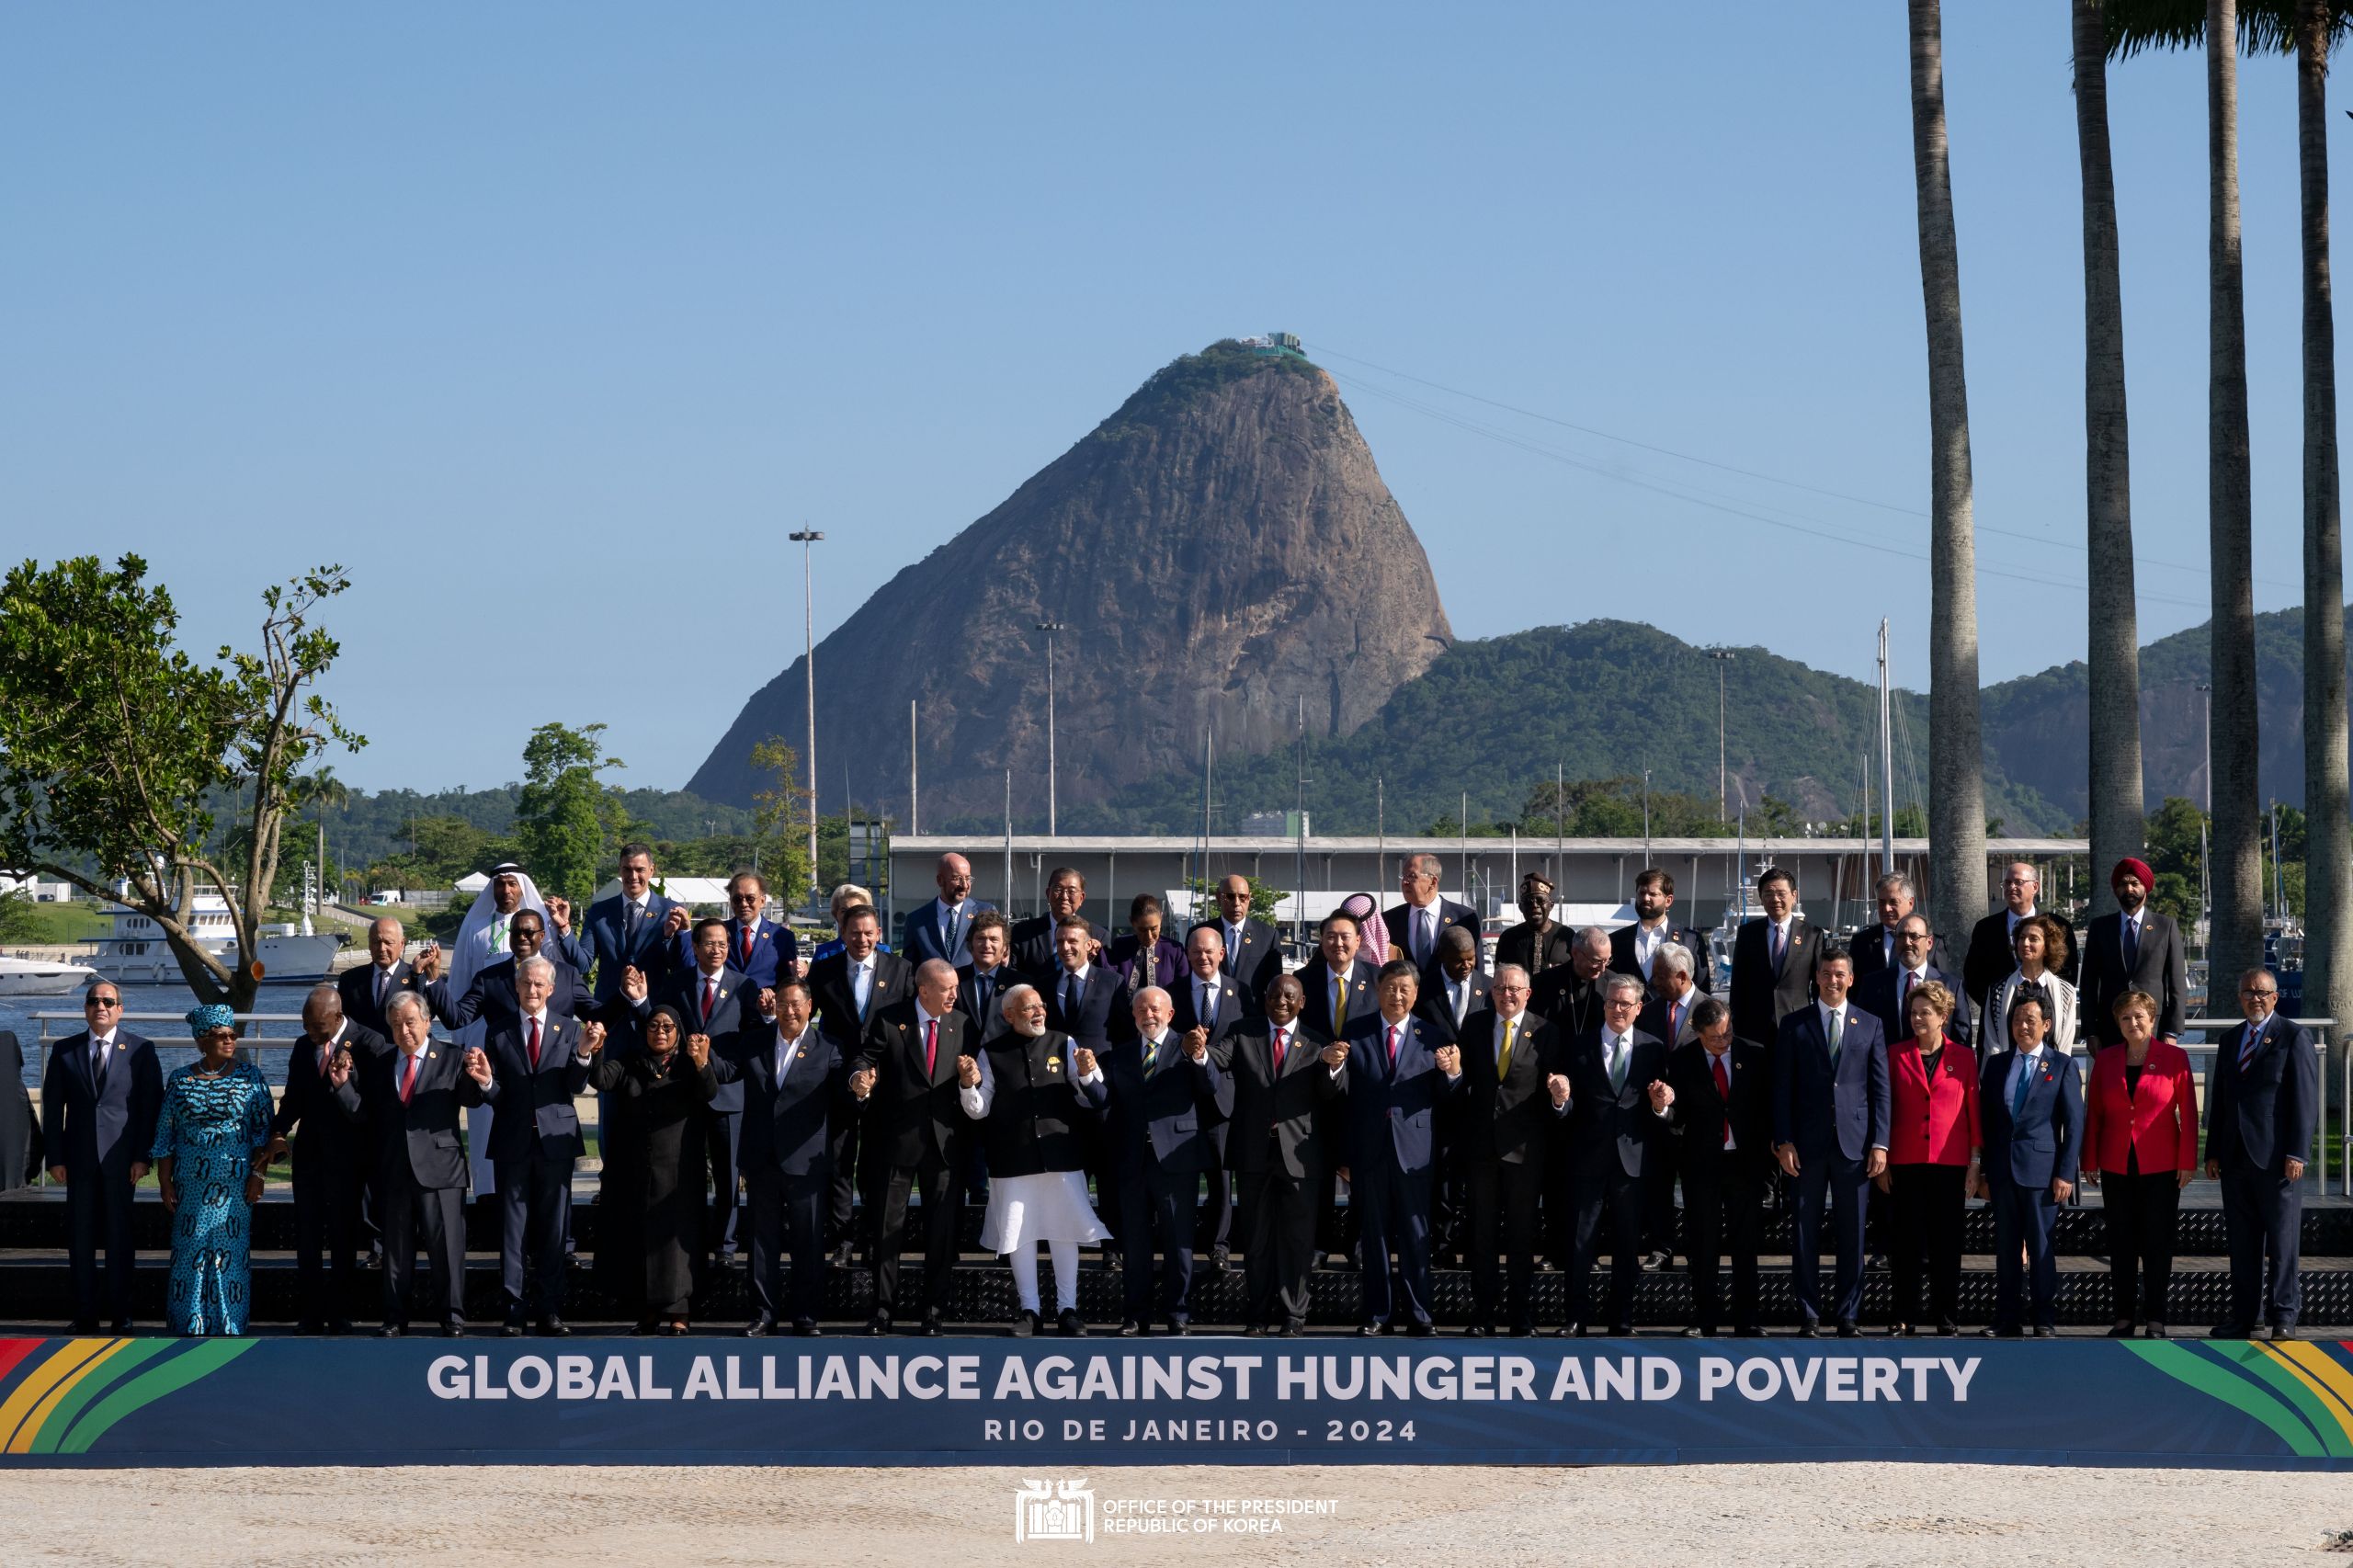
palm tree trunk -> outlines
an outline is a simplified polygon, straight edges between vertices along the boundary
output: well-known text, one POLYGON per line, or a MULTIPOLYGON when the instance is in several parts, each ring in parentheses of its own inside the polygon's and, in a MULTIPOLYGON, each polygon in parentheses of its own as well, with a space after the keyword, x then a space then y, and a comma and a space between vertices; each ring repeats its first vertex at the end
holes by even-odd
POLYGON ((2348 801, 2347 723, 2342 552, 2329 244, 2325 97, 2330 8, 2325 0, 2300 0, 2296 25, 2303 310, 2304 732, 2306 824, 2304 1014, 2353 1021, 2353 803, 2348 801))
MULTIPOLYGON (((2072 30, 2081 184, 2085 278, 2086 492, 2087 495, 2090 857, 2093 866, 2106 868, 2143 850, 2143 786, 2139 701, 2137 628, 2118 230, 2106 93, 2106 0, 2074 0, 2072 30)), ((2093 912, 2115 908, 2115 900, 2103 877, 2093 877, 2093 912)))
POLYGON ((1941 59, 1939 0, 1908 0, 1911 99, 1918 230, 1928 361, 1932 459, 1930 820, 1933 919, 1949 943, 1961 942, 1988 906, 1973 544, 1972 489, 1956 228, 1952 210, 1941 59))
POLYGON ((2210 493, 2211 723, 2211 743, 2212 927, 2208 948, 2210 996, 2261 957, 2257 696, 2252 600, 2251 471, 2236 137, 2236 0, 2208 0, 2206 37, 2210 131, 2210 493))

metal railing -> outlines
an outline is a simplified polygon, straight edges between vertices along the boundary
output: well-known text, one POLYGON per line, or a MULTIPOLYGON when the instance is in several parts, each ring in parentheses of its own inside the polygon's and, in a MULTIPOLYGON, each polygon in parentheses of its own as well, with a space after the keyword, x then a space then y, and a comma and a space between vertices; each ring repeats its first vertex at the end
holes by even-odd
MULTIPOLYGON (((2330 1035, 2336 1021, 2332 1017, 2292 1017, 2286 1020, 2310 1032, 2317 1060, 2320 1103, 2316 1115, 2315 1146, 2309 1172, 2316 1194, 2325 1197, 2329 1193, 2329 1140, 2327 1119, 2330 1108, 2327 1066, 2330 1035)), ((2336 1166, 2340 1193, 2353 1198, 2353 1052, 2348 1052, 2340 1069, 2336 1108, 2340 1119, 2336 1166)), ((2245 1021, 2240 1017, 2204 1017, 2185 1020, 2183 1031, 2212 1038, 2226 1034, 2245 1021)), ((2209 1043, 2191 1048, 2185 1040, 2184 1048, 2203 1080, 2210 1081, 2216 1047, 2209 1043)))

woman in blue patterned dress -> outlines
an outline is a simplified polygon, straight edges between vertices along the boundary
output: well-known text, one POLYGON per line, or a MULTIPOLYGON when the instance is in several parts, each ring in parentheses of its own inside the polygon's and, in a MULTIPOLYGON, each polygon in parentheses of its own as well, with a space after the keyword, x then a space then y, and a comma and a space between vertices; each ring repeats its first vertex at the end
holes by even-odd
POLYGON ((236 1031, 232 1008, 217 1004, 193 1009, 188 1016, 201 1059, 169 1074, 153 1153, 164 1203, 173 1215, 171 1271, 166 1309, 167 1328, 180 1335, 243 1334, 250 1309, 249 1247, 251 1210, 264 1185, 254 1157, 268 1142, 272 1102, 267 1081, 252 1064, 236 1061, 236 1031))

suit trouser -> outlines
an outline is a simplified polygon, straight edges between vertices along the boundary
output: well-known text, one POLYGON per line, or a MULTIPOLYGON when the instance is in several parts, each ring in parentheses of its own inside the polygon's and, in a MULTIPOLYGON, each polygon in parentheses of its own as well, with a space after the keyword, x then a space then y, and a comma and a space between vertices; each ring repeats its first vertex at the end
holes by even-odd
POLYGON ((1465 1157, 1461 1163, 1462 1188, 1469 1220, 1471 1263, 1473 1283, 1473 1323, 1489 1324, 1495 1319, 1498 1302, 1498 1250, 1506 1254, 1509 1315, 1515 1326, 1529 1320, 1544 1165, 1540 1153, 1518 1163, 1465 1157))
POLYGON ((1201 1225, 1206 1248, 1230 1247, 1234 1216, 1234 1184, 1232 1175, 1222 1163, 1222 1152, 1221 1148, 1221 1165, 1208 1173, 1208 1191, 1201 1225))
POLYGON ((926 1313, 945 1310, 957 1253, 959 1206, 955 1199, 960 1175, 952 1163, 928 1164, 913 1166, 880 1165, 867 1187, 874 1305, 880 1312, 899 1316, 898 1275, 910 1195, 920 1193, 925 1238, 923 1287, 915 1305, 926 1313))
POLYGON ((128 1324, 132 1318, 134 1252, 131 1220, 134 1185, 126 1167, 119 1174, 106 1170, 78 1175, 69 1172, 67 1197, 70 1272, 77 1321, 97 1322, 100 1317, 97 1249, 103 1244, 106 1254, 106 1296, 110 1324, 128 1324))
POLYGON ((1397 1283, 1402 1290, 1406 1315, 1416 1324, 1430 1322, 1431 1284, 1430 1237, 1431 1169, 1399 1170, 1392 1153, 1385 1148, 1350 1167, 1351 1208, 1360 1214, 1359 1244, 1362 1265, 1362 1299, 1368 1322, 1392 1323, 1395 1306, 1389 1259, 1392 1247, 1397 1256, 1397 1283))
POLYGON ((1824 1154, 1801 1153, 1792 1261, 1793 1285, 1802 1320, 1813 1321, 1827 1317, 1842 1323, 1856 1321, 1860 1312, 1866 1256, 1867 1195, 1870 1187, 1863 1161, 1849 1158, 1834 1149, 1824 1154), (1820 1258, 1825 1217, 1834 1248, 1835 1270, 1831 1294, 1826 1302, 1821 1292, 1820 1258))
POLYGON ((1567 1322, 1581 1324, 1590 1320, 1590 1275, 1598 1249, 1606 1219, 1613 1264, 1606 1306, 1610 1327, 1631 1327, 1633 1298, 1640 1274, 1648 1188, 1643 1177, 1625 1173, 1612 1139, 1603 1158, 1574 1172, 1569 1202, 1574 1217, 1565 1295, 1567 1322))
POLYGON ((1676 1251, 1676 1170, 1671 1161, 1660 1160, 1648 1163, 1644 1177, 1644 1249, 1671 1255, 1676 1251))
POLYGON ((1123 1299, 1126 1316, 1142 1324, 1153 1311, 1153 1258, 1156 1244, 1161 1260, 1159 1278, 1161 1315, 1172 1324, 1188 1322, 1193 1251, 1203 1172, 1165 1170, 1147 1148, 1141 1172, 1131 1168, 1122 1172, 1118 1185, 1123 1258, 1123 1299))
POLYGON ((506 1312, 511 1321, 525 1314, 527 1257, 538 1280, 540 1316, 560 1316, 563 1307, 565 1280, 564 1237, 568 1231, 574 1162, 570 1156, 553 1157, 535 1152, 526 1158, 495 1160, 498 1206, 501 1217, 501 1274, 506 1312))
POLYGON ((732 1257, 738 1250, 739 1189, 737 1173, 743 1112, 706 1109, 701 1129, 708 1171, 711 1173, 713 1200, 706 1224, 707 1235, 706 1255, 732 1257))
POLYGON ((1687 1150, 1681 1173, 1684 1197, 1685 1245, 1696 1326, 1711 1329, 1722 1324, 1720 1267, 1726 1250, 1730 1255, 1732 1280, 1732 1324, 1736 1329, 1759 1325, 1759 1258, 1763 1224, 1763 1183, 1756 1154, 1718 1149, 1687 1150))
POLYGON ((1315 1259, 1316 1209, 1322 1173, 1312 1168, 1304 1177, 1291 1177, 1272 1163, 1266 1169, 1234 1173, 1245 1259, 1245 1323, 1274 1325, 1278 1307, 1283 1324, 1304 1324, 1309 1307, 1309 1276, 1315 1259))
POLYGON ((1893 1264, 1893 1322, 1917 1324, 1925 1279, 1928 1313, 1938 1323, 1956 1321, 1959 1310, 1959 1288, 1965 1232, 1967 1167, 1942 1164, 1915 1163, 1891 1166, 1886 1237, 1893 1264))
POLYGON ((446 1324, 464 1322, 464 1188, 423 1188, 405 1172, 378 1183, 384 1248, 383 1323, 406 1324, 415 1257, 420 1227, 441 1299, 441 1321, 446 1324))
POLYGON ((2294 1327, 2300 1312, 2301 1185, 2288 1182, 2280 1171, 2263 1172, 2234 1161, 2223 1167, 2221 1184, 2231 1264, 2231 1324, 2246 1326, 2268 1323, 2277 1327, 2294 1327))
POLYGON ((767 1320, 814 1321, 822 1311, 825 1273, 824 1224, 832 1187, 831 1172, 821 1170, 796 1176, 767 1165, 746 1171, 750 1277, 756 1316, 767 1320), (791 1257, 790 1298, 783 1291, 782 1256, 789 1246, 791 1257))
POLYGON ((2052 1242, 2057 1207, 2047 1184, 2023 1187, 1997 1171, 1991 1181, 1995 1235, 1995 1301, 1994 1316, 1995 1328, 2021 1328, 2021 1293, 2029 1290, 2033 1326, 2055 1327, 2056 1264, 2052 1242))
POLYGON ((354 1310, 358 1275, 356 1255, 361 1233, 361 1181, 358 1173, 331 1162, 320 1169, 297 1171, 293 1182, 295 1244, 301 1322, 332 1323, 348 1319, 354 1310))
POLYGON ((2107 1172, 2102 1177, 2103 1205, 2111 1269, 2112 1315, 2119 1320, 2166 1323, 2170 1280, 2174 1260, 2180 1187, 2175 1169, 2150 1172, 2107 1172))
MULTIPOLYGON (((875 1216, 868 1214, 861 1233, 853 1228, 856 1196, 860 1186, 860 1119, 856 1114, 832 1117, 827 1132, 827 1146, 832 1173, 827 1212, 827 1241, 830 1245, 851 1240, 864 1240, 871 1255, 875 1243, 875 1216)), ((854 1046, 847 1053, 855 1056, 854 1046)))

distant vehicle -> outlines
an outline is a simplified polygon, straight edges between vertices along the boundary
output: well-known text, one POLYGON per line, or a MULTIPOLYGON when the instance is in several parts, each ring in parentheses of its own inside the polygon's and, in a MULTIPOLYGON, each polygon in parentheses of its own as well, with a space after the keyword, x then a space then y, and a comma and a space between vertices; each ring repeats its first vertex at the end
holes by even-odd
POLYGON ((403 902, 401 891, 397 890, 385 890, 378 892, 371 896, 369 902, 373 904, 397 904, 403 902))

